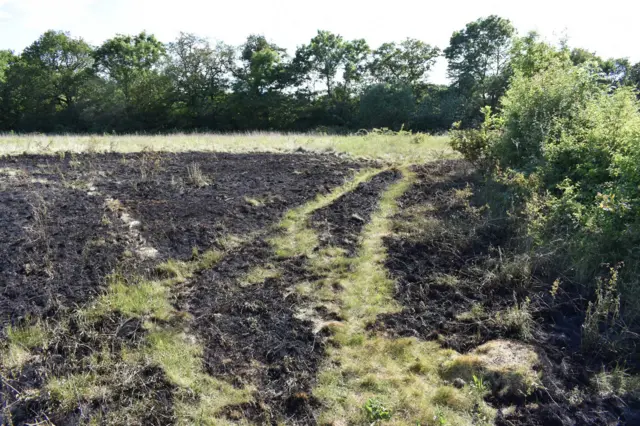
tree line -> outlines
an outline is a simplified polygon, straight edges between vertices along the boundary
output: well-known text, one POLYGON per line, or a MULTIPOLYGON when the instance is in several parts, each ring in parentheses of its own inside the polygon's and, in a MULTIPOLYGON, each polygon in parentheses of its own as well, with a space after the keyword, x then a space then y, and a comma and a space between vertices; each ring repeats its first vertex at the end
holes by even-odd
MULTIPOLYGON (((175 41, 164 44, 151 34, 118 35, 95 47, 63 31, 47 31, 22 52, 0 51, 0 131, 33 132, 111 132, 240 131, 255 130, 348 132, 363 128, 386 128, 434 132, 446 130, 460 120, 464 126, 473 126, 482 120, 481 109, 486 106, 498 109, 500 97, 506 92, 516 61, 535 56, 525 52, 540 45, 535 32, 519 38, 510 20, 491 15, 470 23, 452 35, 445 50, 416 39, 385 43, 373 49, 364 39, 348 40, 329 31, 319 31, 308 43, 298 47, 292 55, 262 35, 250 35, 242 46, 234 47, 221 42, 213 43, 194 34, 182 33, 175 41), (429 73, 439 55, 447 58, 450 86, 429 83, 429 73)), ((640 81, 640 63, 632 66, 627 59, 603 59, 586 50, 563 47, 575 64, 593 63, 594 72, 612 85, 638 85, 640 81)))

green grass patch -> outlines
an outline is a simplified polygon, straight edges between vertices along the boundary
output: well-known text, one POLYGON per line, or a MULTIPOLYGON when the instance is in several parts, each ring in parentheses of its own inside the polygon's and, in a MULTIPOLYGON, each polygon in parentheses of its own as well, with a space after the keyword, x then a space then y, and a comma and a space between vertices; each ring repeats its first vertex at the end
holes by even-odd
POLYGON ((269 264, 265 266, 257 266, 251 269, 246 275, 242 281, 242 285, 252 285, 262 283, 266 281, 264 280, 278 278, 282 276, 282 271, 274 265, 269 264))
POLYGON ((140 278, 131 280, 127 280, 119 274, 112 274, 107 279, 109 286, 106 292, 98 299, 96 303, 86 310, 86 318, 95 319, 113 312, 118 312, 127 317, 152 317, 159 320, 167 320, 171 318, 174 310, 170 303, 169 290, 172 280, 154 281, 145 280, 140 278))
POLYGON ((7 338, 7 344, 5 348, 0 351, 0 366, 12 370, 22 368, 32 357, 31 350, 46 347, 48 341, 50 337, 50 333, 46 330, 40 321, 32 325, 20 327, 8 326, 5 331, 7 338))
POLYGON ((426 342, 413 338, 392 338, 370 332, 368 328, 381 314, 398 312, 401 308, 393 297, 395 284, 384 267, 386 255, 383 239, 393 231, 392 217, 399 211, 396 201, 413 183, 414 177, 408 170, 404 170, 404 178, 387 189, 381 198, 378 209, 364 230, 360 249, 356 258, 347 258, 338 251, 311 262, 315 271, 330 270, 332 265, 341 266, 326 277, 338 290, 333 292, 334 302, 339 308, 343 321, 340 327, 333 327, 332 345, 327 346, 328 359, 323 365, 313 394, 324 404, 319 417, 320 424, 369 424, 373 421, 384 421, 389 424, 431 424, 436 420, 442 424, 461 425, 490 423, 494 414, 484 402, 468 392, 450 391, 440 374, 440 366, 455 357, 455 352, 441 348, 437 342, 426 342))

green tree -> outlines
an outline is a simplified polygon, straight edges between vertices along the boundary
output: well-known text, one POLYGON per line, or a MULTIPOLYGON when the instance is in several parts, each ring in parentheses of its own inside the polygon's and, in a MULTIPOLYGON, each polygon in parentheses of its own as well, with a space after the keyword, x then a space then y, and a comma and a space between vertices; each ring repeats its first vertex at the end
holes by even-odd
POLYGON ((162 61, 166 56, 165 46, 152 35, 143 32, 135 36, 127 35, 119 35, 104 42, 94 53, 95 61, 95 69, 98 75, 104 79, 106 83, 115 87, 116 100, 103 100, 112 106, 111 121, 115 123, 115 130, 122 131, 136 131, 143 130, 156 131, 165 127, 168 122, 170 83, 169 78, 161 72, 162 61))
POLYGON ((369 67, 371 74, 376 82, 394 85, 405 85, 413 88, 418 97, 426 85, 428 73, 440 54, 440 49, 418 40, 409 38, 399 43, 384 43, 377 49, 373 51, 373 58, 369 67))
POLYGON ((234 72, 237 79, 237 89, 248 91, 258 95, 273 90, 278 90, 282 88, 286 79, 286 50, 270 42, 262 35, 250 35, 247 40, 240 48, 240 57, 243 63, 234 72))
POLYGON ((466 98, 466 114, 470 117, 478 117, 481 106, 488 105, 494 108, 498 106, 498 101, 507 88, 510 68, 510 54, 515 30, 509 20, 493 15, 467 24, 463 30, 454 32, 450 40, 449 46, 444 50, 444 54, 448 61, 448 74, 452 81, 454 86, 466 98))
POLYGON ((312 38, 309 44, 299 48, 296 55, 299 61, 306 62, 307 66, 303 68, 308 72, 316 74, 325 84, 328 96, 331 97, 335 85, 335 81, 338 71, 345 61, 349 44, 344 40, 342 36, 334 34, 328 31, 319 30, 316 36, 312 38))
POLYGON ((371 51, 365 39, 357 39, 344 43, 345 54, 343 64, 343 82, 346 92, 350 93, 354 88, 362 83, 367 72, 369 56, 371 51))
POLYGON ((511 54, 511 67, 513 72, 519 72, 524 78, 530 78, 540 72, 545 70, 557 60, 570 61, 569 51, 565 49, 557 49, 553 46, 540 40, 539 34, 535 32, 531 32, 523 37, 518 37, 514 38, 511 54))
POLYGON ((450 87, 445 85, 428 85, 413 117, 410 126, 412 130, 425 131, 429 132, 449 130, 455 122, 461 118, 459 108, 461 102, 459 93, 450 87))
POLYGON ((640 89, 640 62, 634 64, 629 70, 628 76, 629 84, 639 89, 640 89))
POLYGON ((104 42, 94 53, 96 70, 108 79, 112 80, 118 85, 124 97, 124 103, 127 108, 131 105, 133 93, 136 85, 143 84, 144 80, 155 70, 165 53, 165 46, 152 35, 143 32, 135 36, 127 35, 119 35, 104 42))
POLYGON ((23 51, 18 60, 14 60, 11 67, 6 70, 5 77, 11 104, 10 108, 13 112, 16 124, 20 129, 52 131, 57 130, 72 130, 71 126, 76 126, 79 112, 76 105, 87 83, 92 77, 91 67, 93 63, 91 47, 81 39, 73 39, 65 32, 47 31, 37 40, 23 51))
POLYGON ((378 84, 366 88, 360 99, 359 119, 361 127, 369 129, 387 127, 398 131, 404 125, 408 125, 409 121, 414 113, 415 105, 415 99, 410 87, 406 86, 396 86, 388 84, 378 84))
POLYGON ((0 83, 4 83, 6 80, 6 73, 15 57, 12 51, 8 50, 0 50, 0 83))
POLYGON ((9 91, 10 87, 7 83, 7 74, 10 68, 17 58, 15 56, 12 51, 6 50, 0 50, 0 131, 11 130, 12 123, 11 114, 11 102, 10 104, 11 97, 9 91))
POLYGON ((171 82, 174 106, 179 119, 187 118, 188 122, 182 124, 181 126, 195 125, 197 127, 206 126, 206 115, 212 114, 218 103, 224 99, 225 90, 229 87, 231 70, 234 65, 235 54, 234 49, 230 46, 220 43, 212 47, 207 40, 200 38, 193 34, 181 33, 177 40, 168 45, 168 61, 165 71, 171 82))
POLYGON ((256 129, 278 129, 289 124, 292 116, 291 108, 295 104, 287 105, 289 96, 283 92, 290 82, 289 64, 286 50, 269 41, 262 35, 250 35, 240 49, 241 64, 234 69, 235 82, 234 91, 230 99, 230 114, 235 129, 243 130, 256 129))

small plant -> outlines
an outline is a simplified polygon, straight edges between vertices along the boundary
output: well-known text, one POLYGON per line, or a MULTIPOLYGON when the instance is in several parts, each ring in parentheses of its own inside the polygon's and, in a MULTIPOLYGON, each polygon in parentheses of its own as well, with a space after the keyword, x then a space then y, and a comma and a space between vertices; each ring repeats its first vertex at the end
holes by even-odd
POLYGON ((389 420, 391 417, 391 411, 384 406, 379 400, 374 398, 369 398, 365 404, 364 407, 368 420, 374 422, 374 423, 381 420, 389 420))
POLYGON ((205 187, 210 184, 202 172, 198 163, 193 163, 187 166, 188 182, 193 185, 199 188, 205 187))
POLYGON ((620 296, 617 291, 618 272, 622 264, 619 264, 609 269, 609 277, 605 278, 601 277, 597 279, 595 301, 589 302, 584 322, 582 328, 582 345, 584 349, 591 349, 595 347, 603 341, 603 333, 614 327, 619 316, 620 306, 620 296))
POLYGON ((439 425, 443 426, 447 425, 447 421, 445 415, 443 411, 439 406, 436 410, 436 413, 434 417, 434 421, 439 425))
POLYGON ((560 280, 558 277, 553 283, 550 292, 551 295, 554 300, 560 287, 560 280))
POLYGON ((482 397, 484 395, 485 395, 488 390, 488 385, 481 376, 474 375, 472 376, 473 382, 471 386, 475 393, 482 397))
POLYGON ((527 340, 532 337, 533 319, 530 309, 531 300, 527 297, 521 304, 516 303, 516 304, 505 311, 497 314, 496 319, 498 324, 517 334, 522 339, 527 340))

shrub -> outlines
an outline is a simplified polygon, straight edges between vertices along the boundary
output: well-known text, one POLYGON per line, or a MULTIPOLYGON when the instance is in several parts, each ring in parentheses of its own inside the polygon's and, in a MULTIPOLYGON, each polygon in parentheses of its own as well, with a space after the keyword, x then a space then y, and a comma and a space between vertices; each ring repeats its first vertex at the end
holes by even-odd
POLYGON ((556 269, 572 272, 571 281, 593 301, 587 321, 586 338, 590 339, 593 326, 589 321, 598 318, 597 309, 607 295, 599 284, 596 295, 595 278, 602 273, 602 265, 624 263, 617 279, 621 310, 627 324, 640 320, 639 276, 640 268, 640 142, 640 104, 632 88, 612 88, 604 84, 590 64, 575 66, 560 55, 533 76, 517 70, 502 101, 502 108, 498 117, 492 117, 490 111, 485 110, 485 121, 480 129, 454 132, 452 146, 475 164, 490 165, 484 169, 503 187, 503 199, 499 207, 509 210, 510 217, 517 217, 527 236, 528 249, 551 254, 556 269))
POLYGON ((491 109, 488 105, 482 109, 484 120, 479 129, 461 129, 461 122, 454 123, 453 128, 454 129, 451 133, 451 145, 453 149, 458 151, 469 161, 478 166, 489 166, 491 160, 490 149, 493 145, 500 134, 501 120, 491 115, 491 109))

